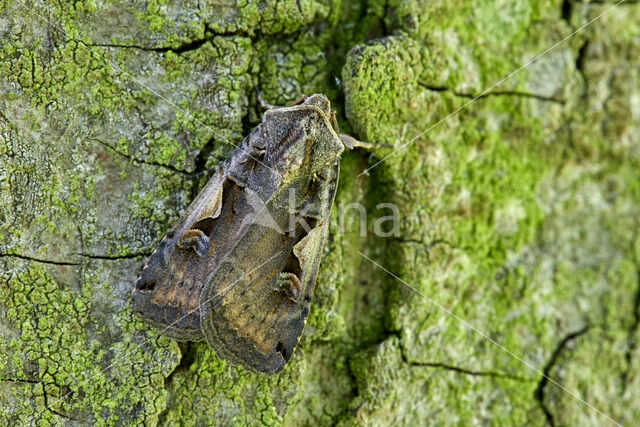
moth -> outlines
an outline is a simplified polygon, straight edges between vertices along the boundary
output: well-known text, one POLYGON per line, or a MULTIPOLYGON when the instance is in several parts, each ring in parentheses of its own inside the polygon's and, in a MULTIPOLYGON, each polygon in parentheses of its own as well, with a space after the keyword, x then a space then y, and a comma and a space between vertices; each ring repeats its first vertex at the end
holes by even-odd
POLYGON ((338 182, 340 156, 345 148, 371 146, 339 133, 335 116, 328 99, 323 94, 315 94, 283 107, 271 108, 265 112, 262 121, 223 162, 180 219, 161 240, 141 272, 132 292, 132 310, 167 336, 182 341, 206 341, 221 358, 254 371, 271 374, 281 371, 290 359, 300 339, 310 308, 314 285, 327 236, 330 213, 338 182))

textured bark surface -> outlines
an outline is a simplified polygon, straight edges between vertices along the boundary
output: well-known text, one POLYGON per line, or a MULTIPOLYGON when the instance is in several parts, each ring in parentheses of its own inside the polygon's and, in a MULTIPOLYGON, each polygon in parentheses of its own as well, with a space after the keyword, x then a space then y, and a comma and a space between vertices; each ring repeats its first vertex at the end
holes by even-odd
POLYGON ((640 417, 640 243, 638 239, 640 190, 640 3, 627 0, 496 87, 491 86, 616 4, 608 1, 368 1, 205 1, 35 2, 0 0, 0 424, 163 424, 340 425, 431 424, 602 425, 608 420, 486 338, 493 340, 616 421, 631 424, 640 417), (399 147, 490 88, 488 92, 364 175, 357 175, 394 150, 352 151, 343 157, 340 186, 311 313, 301 344, 285 372, 268 378, 226 364, 204 343, 179 344, 150 329, 131 313, 129 297, 133 282, 151 250, 206 181, 188 176, 217 164, 260 119, 255 87, 272 104, 282 104, 314 91, 329 95, 344 130, 361 139, 399 147), (373 221, 390 213, 380 203, 396 203, 402 216, 398 237, 374 237, 373 221), (368 236, 360 237, 356 212, 345 207, 355 201, 368 207, 368 236), (359 254, 358 250, 402 278, 404 285, 359 254))

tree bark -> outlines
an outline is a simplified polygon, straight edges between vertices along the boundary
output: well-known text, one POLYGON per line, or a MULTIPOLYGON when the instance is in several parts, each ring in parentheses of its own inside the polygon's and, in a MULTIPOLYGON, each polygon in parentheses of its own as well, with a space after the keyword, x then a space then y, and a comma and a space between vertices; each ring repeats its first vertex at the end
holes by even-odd
POLYGON ((0 395, 1 424, 83 425, 88 424, 285 425, 488 424, 578 425, 633 422, 639 418, 640 243, 638 239, 640 192, 640 6, 639 2, 509 1, 375 1, 121 2, 54 3, 5 0, 0 3, 0 395), (269 103, 283 105, 304 94, 325 93, 331 100, 342 129, 361 140, 384 144, 371 154, 357 150, 344 154, 329 236, 305 333, 288 367, 269 378, 223 362, 206 343, 177 343, 147 326, 130 311, 130 290, 148 255, 207 180, 192 176, 218 164, 261 119, 258 92, 269 103), (398 233, 381 237, 379 220, 390 213, 387 202, 398 207, 398 233), (366 206, 367 229, 361 234, 359 215, 349 204, 366 206))

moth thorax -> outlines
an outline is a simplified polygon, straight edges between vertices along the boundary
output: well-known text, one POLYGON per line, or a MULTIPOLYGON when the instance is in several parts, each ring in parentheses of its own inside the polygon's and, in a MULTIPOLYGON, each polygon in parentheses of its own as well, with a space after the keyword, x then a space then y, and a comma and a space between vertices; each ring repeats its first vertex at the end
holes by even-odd
POLYGON ((306 155, 305 143, 309 143, 308 137, 303 124, 297 124, 292 127, 283 135, 281 139, 277 139, 270 141, 267 149, 266 158, 271 165, 288 173, 298 169, 304 163, 306 155))
POLYGON ((180 237, 178 243, 178 247, 187 250, 192 249, 201 257, 208 253, 213 244, 207 235, 201 230, 192 228, 184 232, 180 237))
POLYGON ((302 291, 302 286, 300 280, 294 273, 288 272, 282 272, 278 274, 275 283, 275 290, 282 295, 290 300, 294 303, 297 303, 301 295, 302 291))
POLYGON ((305 104, 310 105, 314 105, 318 107, 327 115, 331 115, 331 109, 330 102, 326 96, 322 94, 314 94, 306 99, 305 104))

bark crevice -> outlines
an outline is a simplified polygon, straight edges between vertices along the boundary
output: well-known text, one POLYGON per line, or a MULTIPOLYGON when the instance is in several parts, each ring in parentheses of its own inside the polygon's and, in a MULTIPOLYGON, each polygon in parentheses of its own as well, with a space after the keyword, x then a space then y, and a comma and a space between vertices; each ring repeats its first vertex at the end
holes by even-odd
POLYGON ((555 96, 551 96, 515 90, 495 90, 484 93, 475 94, 456 91, 447 87, 431 85, 423 82, 417 82, 420 86, 430 91, 439 92, 450 92, 456 96, 471 99, 478 99, 496 96, 510 96, 535 99, 546 102, 556 103, 562 105, 566 104, 566 100, 555 96))
POLYGON ((25 260, 30 261, 41 263, 48 264, 63 266, 76 266, 81 264, 79 262, 75 262, 55 260, 40 258, 22 254, 14 253, 0 253, 0 258, 9 257, 13 257, 25 260))
POLYGON ((586 325, 578 330, 567 335, 558 343, 543 370, 543 376, 538 384, 534 395, 539 404, 541 409, 545 415, 547 421, 551 426, 555 426, 555 419, 551 410, 545 402, 545 389, 549 381, 551 371, 556 365, 562 352, 567 348, 571 341, 572 341, 589 331, 591 325, 586 325))
POLYGON ((174 166, 158 162, 150 161, 141 159, 124 153, 107 143, 97 138, 92 138, 93 141, 95 141, 104 146, 116 154, 129 160, 150 166, 156 167, 160 167, 165 168, 171 171, 188 177, 192 175, 192 173, 175 167, 174 166))
POLYGON ((95 254, 79 253, 75 254, 84 258, 113 261, 131 259, 136 259, 142 257, 147 257, 151 255, 151 252, 145 252, 137 252, 129 254, 117 255, 107 255, 95 254))
POLYGON ((487 370, 473 370, 461 367, 440 362, 423 362, 410 360, 406 354, 406 350, 399 334, 395 334, 399 338, 402 361, 407 365, 411 367, 422 367, 442 369, 466 375, 481 377, 489 377, 513 380, 521 382, 531 382, 530 379, 516 375, 503 372, 487 370))

